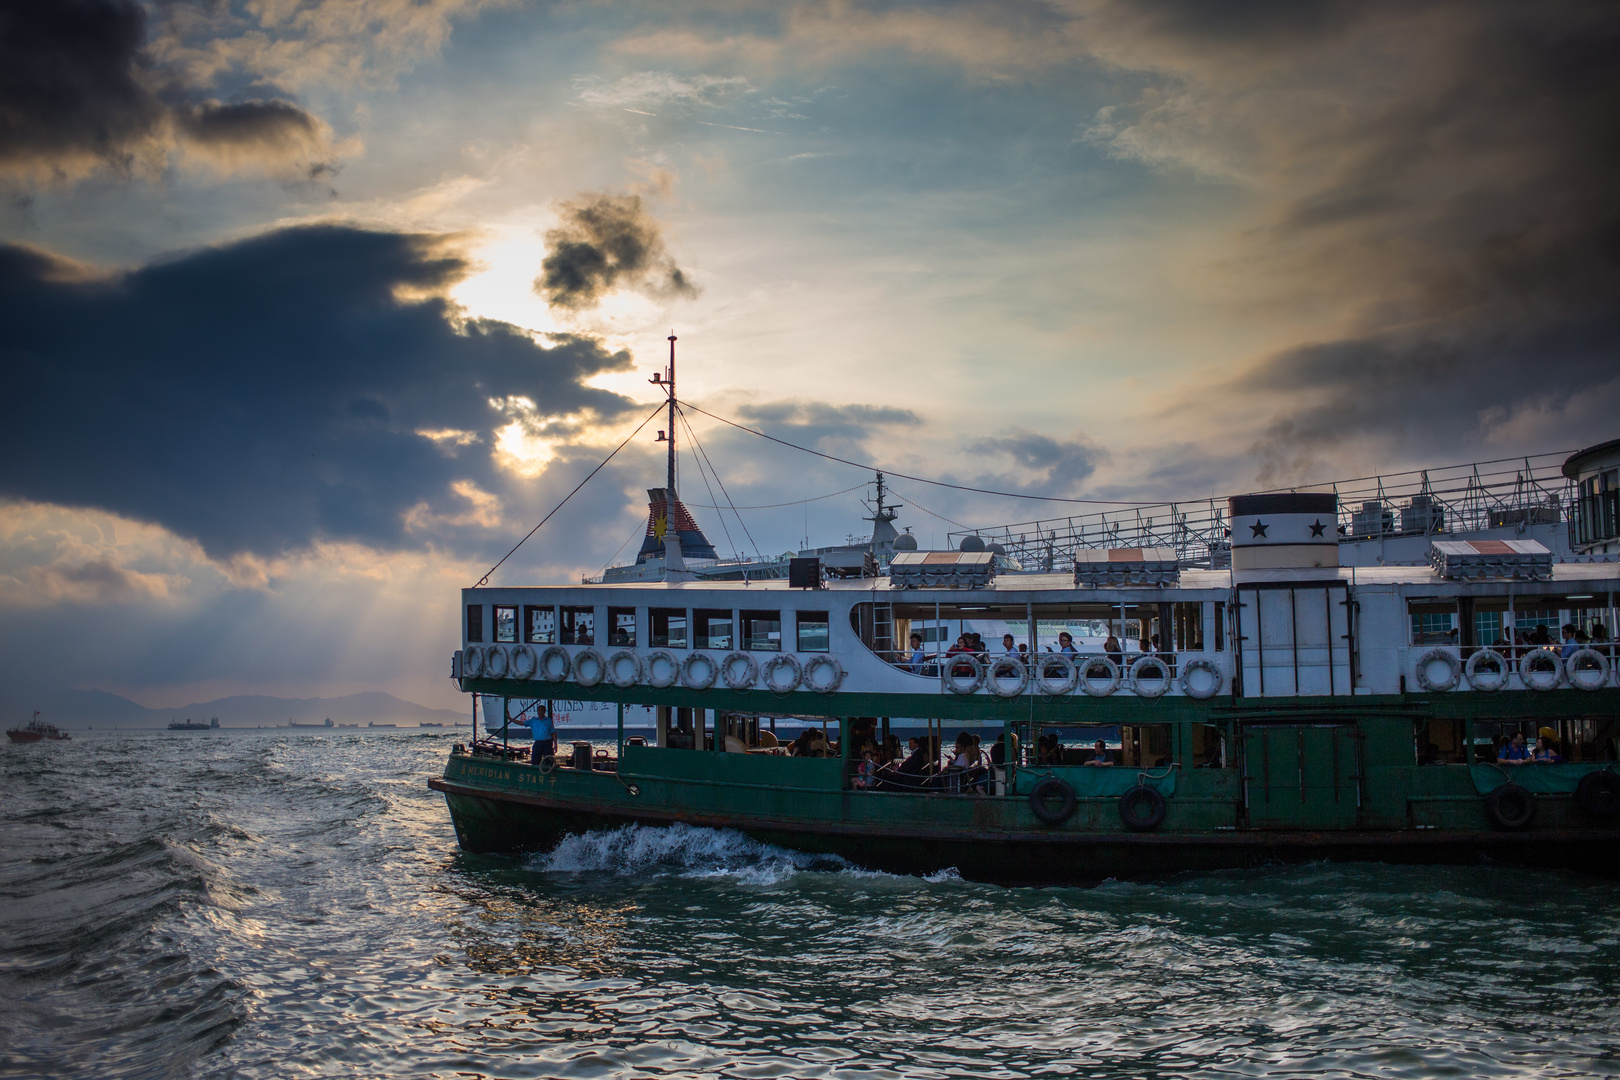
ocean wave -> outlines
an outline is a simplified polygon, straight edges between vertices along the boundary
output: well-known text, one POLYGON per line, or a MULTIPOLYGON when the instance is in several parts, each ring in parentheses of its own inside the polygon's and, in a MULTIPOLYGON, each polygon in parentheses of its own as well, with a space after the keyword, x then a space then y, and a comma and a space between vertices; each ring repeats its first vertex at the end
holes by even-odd
POLYGON ((530 868, 549 873, 602 873, 632 877, 673 873, 693 877, 723 877, 754 885, 773 885, 802 872, 849 872, 857 869, 839 856, 802 853, 757 841, 736 830, 704 828, 686 825, 648 826, 634 824, 607 831, 595 831, 566 837, 552 852, 531 858, 530 868))

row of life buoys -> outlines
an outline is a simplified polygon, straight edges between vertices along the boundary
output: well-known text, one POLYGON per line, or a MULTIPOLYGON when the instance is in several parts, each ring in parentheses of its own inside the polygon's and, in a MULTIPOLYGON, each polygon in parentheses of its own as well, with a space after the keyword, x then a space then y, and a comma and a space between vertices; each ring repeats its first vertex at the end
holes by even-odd
POLYGON ((643 682, 660 689, 681 685, 691 689, 705 690, 720 682, 734 691, 747 691, 762 682, 772 692, 784 696, 801 687, 825 694, 837 691, 846 675, 840 663, 828 654, 819 654, 802 663, 792 654, 778 653, 761 666, 750 653, 735 651, 721 659, 696 651, 683 660, 668 651, 657 650, 644 657, 630 650, 619 650, 607 656, 589 646, 571 654, 559 645, 550 645, 538 653, 525 643, 507 649, 499 645, 465 647, 462 654, 462 676, 469 678, 515 679, 559 683, 570 680, 587 689, 605 682, 624 690, 643 682))
MULTIPOLYGON (((1107 655, 1078 659, 1062 653, 1039 654, 1034 662, 1034 671, 1019 657, 1003 656, 986 663, 970 652, 946 656, 942 662, 946 688, 957 695, 970 695, 985 687, 995 696, 1009 698, 1021 696, 1031 684, 1044 696, 1064 696, 1077 688, 1089 696, 1110 696, 1124 685, 1128 672, 1107 655)), ((1138 697, 1156 698, 1166 694, 1173 682, 1178 682, 1184 694, 1195 699, 1208 699, 1220 692, 1225 680, 1220 667, 1209 659, 1195 659, 1183 665, 1179 680, 1173 678, 1168 664, 1156 655, 1142 655, 1129 665, 1128 675, 1131 688, 1138 697)))
MULTIPOLYGON (((1493 693, 1507 688, 1512 668, 1506 657, 1494 649, 1481 649, 1462 662, 1457 654, 1445 648, 1434 648, 1423 654, 1416 663, 1416 677, 1420 687, 1427 692, 1443 692, 1455 689, 1465 678, 1470 688, 1478 692, 1493 693)), ((1539 647, 1526 653, 1519 661, 1519 676, 1527 688, 1539 691, 1554 690, 1564 682, 1577 689, 1595 692, 1608 684, 1611 670, 1610 659, 1597 649, 1580 648, 1563 660, 1555 648, 1539 647)))

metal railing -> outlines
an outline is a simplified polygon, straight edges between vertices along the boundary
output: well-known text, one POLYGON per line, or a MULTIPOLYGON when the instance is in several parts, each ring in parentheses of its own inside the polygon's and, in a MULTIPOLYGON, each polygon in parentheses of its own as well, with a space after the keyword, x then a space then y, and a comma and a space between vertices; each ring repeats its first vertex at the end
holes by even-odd
MULTIPOLYGON (((1333 492, 1338 496, 1340 540, 1369 539, 1384 536, 1445 534, 1524 524, 1561 523, 1570 519, 1576 488, 1561 472, 1569 452, 1557 452, 1272 490, 1333 492)), ((1183 567, 1205 568, 1229 566, 1230 542, 1226 498, 1180 502, 995 525, 947 533, 951 548, 971 534, 1001 545, 1022 572, 1067 572, 1077 549, 1139 547, 1173 548, 1183 567)))

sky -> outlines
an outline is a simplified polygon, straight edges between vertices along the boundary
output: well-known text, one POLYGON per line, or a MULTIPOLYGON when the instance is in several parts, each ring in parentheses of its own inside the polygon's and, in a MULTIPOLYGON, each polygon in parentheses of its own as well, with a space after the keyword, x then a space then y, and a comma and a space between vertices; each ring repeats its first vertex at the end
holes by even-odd
MULTIPOLYGON (((243 692, 315 697, 381 688, 434 707, 460 707, 447 675, 460 595, 647 418, 662 394, 647 382, 677 334, 680 396, 699 408, 836 456, 977 487, 1080 500, 1186 499, 1583 446, 1620 436, 1620 202, 1620 13, 1603 3, 1094 0, 976 3, 522 3, 493 0, 0 0, 0 687, 0 710, 21 716, 52 687, 99 688, 157 708, 243 692)), ((682 430, 681 492, 722 553, 774 554, 861 533, 865 472, 787 450, 692 411, 682 430)), ((657 417, 500 569, 497 584, 566 583, 632 557, 663 470, 657 417)), ((926 549, 955 528, 1051 516, 1055 505, 897 482, 903 515, 926 549)))

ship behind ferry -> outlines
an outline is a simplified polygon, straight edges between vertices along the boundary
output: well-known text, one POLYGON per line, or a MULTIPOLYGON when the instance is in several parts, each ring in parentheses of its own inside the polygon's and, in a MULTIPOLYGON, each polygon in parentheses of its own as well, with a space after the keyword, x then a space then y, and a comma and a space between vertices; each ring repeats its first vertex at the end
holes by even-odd
POLYGON ((654 491, 639 569, 574 586, 467 588, 452 674, 463 691, 517 702, 588 701, 617 705, 621 723, 615 752, 526 753, 487 741, 458 746, 432 787, 444 793, 462 848, 483 852, 544 850, 568 834, 634 823, 710 825, 876 869, 925 874, 953 866, 966 877, 1010 883, 1063 883, 1320 858, 1428 862, 1502 861, 1610 873, 1620 864, 1620 699, 1612 634, 1620 589, 1619 440, 1570 456, 1563 469, 1567 497, 1537 498, 1474 529, 1447 529, 1446 498, 1425 484, 1406 509, 1419 529, 1395 529, 1380 504, 1343 507, 1335 493, 1281 492, 1234 496, 1216 510, 1200 551, 1177 545, 1076 545, 1064 556, 1022 560, 974 535, 947 551, 919 551, 880 499, 872 543, 856 558, 803 555, 778 576, 706 575, 683 552, 706 541, 669 483, 654 491), (823 727, 826 740, 801 739, 789 755, 770 733, 777 717, 823 727), (623 707, 652 707, 653 738, 625 738, 623 707), (897 763, 889 734, 921 728, 918 752, 897 763), (1397 543, 1421 552, 1421 561, 1396 566, 1397 543))

